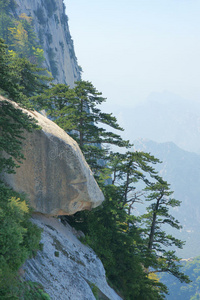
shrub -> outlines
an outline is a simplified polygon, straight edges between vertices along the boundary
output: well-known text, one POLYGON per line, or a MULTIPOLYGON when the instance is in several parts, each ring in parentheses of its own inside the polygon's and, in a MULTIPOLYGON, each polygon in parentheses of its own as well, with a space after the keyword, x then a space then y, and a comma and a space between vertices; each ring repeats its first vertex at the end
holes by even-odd
POLYGON ((15 295, 17 290, 18 283, 17 276, 17 272, 20 267, 25 261, 29 257, 39 248, 39 244, 41 237, 41 230, 29 220, 30 216, 28 207, 23 196, 18 194, 1 183, 0 188, 0 200, 1 198, 0 207, 0 264, 0 299, 15 299, 15 295))

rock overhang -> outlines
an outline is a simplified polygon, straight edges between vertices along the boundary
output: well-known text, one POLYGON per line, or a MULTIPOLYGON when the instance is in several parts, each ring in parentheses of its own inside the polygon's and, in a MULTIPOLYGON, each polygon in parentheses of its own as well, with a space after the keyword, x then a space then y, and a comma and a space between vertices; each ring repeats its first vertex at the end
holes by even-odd
POLYGON ((103 194, 96 182, 90 169, 77 143, 62 129, 55 123, 36 111, 30 111, 20 108, 18 104, 6 99, 1 96, 0 101, 9 101, 15 108, 19 108, 25 113, 37 120, 38 124, 41 128, 40 130, 35 130, 31 133, 26 131, 24 133, 25 140, 23 143, 23 152, 25 159, 16 170, 16 174, 10 174, 4 173, 2 178, 8 185, 16 191, 25 193, 29 199, 30 205, 35 211, 52 216, 55 215, 69 215, 81 210, 94 208, 100 205, 104 199, 103 194))

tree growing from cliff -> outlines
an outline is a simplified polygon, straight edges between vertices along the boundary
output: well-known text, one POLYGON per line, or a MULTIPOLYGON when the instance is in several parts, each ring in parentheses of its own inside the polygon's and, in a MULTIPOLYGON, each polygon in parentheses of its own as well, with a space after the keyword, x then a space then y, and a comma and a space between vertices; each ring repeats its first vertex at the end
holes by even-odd
POLYGON ((36 122, 26 114, 24 114, 21 110, 14 107, 10 102, 6 101, 0 101, 0 172, 5 171, 9 173, 13 173, 16 166, 17 167, 19 162, 22 162, 23 158, 24 158, 22 148, 22 143, 24 139, 23 134, 24 130, 32 131, 34 129, 38 128, 36 122), (3 155, 5 152, 7 156, 3 155))
POLYGON ((4 39, 8 45, 9 41, 10 43, 10 35, 9 28, 13 26, 14 25, 13 18, 11 18, 10 13, 11 10, 15 5, 14 1, 6 0, 0 0, 0 37, 4 39))
POLYGON ((43 90, 47 88, 47 83, 53 79, 48 76, 44 75, 45 69, 40 68, 36 65, 31 63, 25 58, 20 58, 8 52, 8 46, 4 42, 4 40, 0 38, 0 78, 1 76, 0 85, 0 94, 1 94, 18 103, 30 109, 31 105, 29 99, 32 96, 42 92, 43 90))
POLYGON ((180 206, 180 201, 170 197, 173 193, 170 189, 169 184, 161 178, 152 166, 160 161, 148 153, 140 152, 130 152, 130 151, 124 154, 115 153, 111 154, 111 159, 112 183, 118 186, 119 192, 116 201, 120 202, 123 207, 126 208, 129 215, 133 212, 132 208, 138 204, 152 202, 146 209, 146 213, 139 218, 137 218, 137 223, 141 226, 142 234, 145 244, 143 251, 146 255, 146 261, 144 264, 145 268, 149 270, 150 273, 165 272, 169 272, 181 281, 189 283, 189 279, 180 271, 180 267, 177 263, 181 260, 175 255, 175 251, 167 250, 172 247, 182 248, 184 242, 167 233, 161 227, 168 225, 178 230, 181 228, 179 222, 169 213, 170 208, 174 208, 180 206), (137 187, 138 182, 145 184, 145 187, 138 192, 137 187))
POLYGON ((13 53, 17 56, 21 58, 25 58, 31 62, 40 66, 41 67, 44 60, 44 51, 38 43, 36 35, 33 25, 32 18, 28 16, 24 13, 19 16, 16 16, 16 12, 15 10, 16 6, 16 2, 13 0, 4 1, 6 0, 0 0, 0 38, 3 38, 8 46, 9 51, 13 53))
POLYGON ((157 281, 152 280, 144 270, 145 248, 145 244, 139 231, 136 225, 137 218, 135 216, 127 214, 126 206, 123 205, 123 196, 119 187, 112 184, 110 185, 106 185, 102 188, 105 198, 105 200, 100 208, 96 208, 90 212, 79 212, 74 216, 66 218, 78 229, 83 230, 86 235, 84 242, 94 249, 95 252, 101 260, 106 270, 106 274, 108 278, 116 288, 119 293, 121 293, 123 299, 131 300, 134 299, 138 300, 142 299, 150 300, 148 299, 156 300, 164 298, 163 293, 167 288, 157 280, 157 281), (73 222, 78 219, 78 222, 73 222))
POLYGON ((9 68, 10 60, 10 56, 7 52, 7 46, 4 42, 4 40, 0 38, 0 79, 1 77, 0 84, 0 94, 2 94, 6 96, 11 97, 11 99, 16 98, 20 96, 17 85, 12 81, 13 75, 13 73, 10 67, 9 68))
MULTIPOLYGON (((26 97, 29 104, 31 103, 30 98, 43 92, 43 90, 47 89, 48 85, 48 82, 52 81, 52 78, 46 74, 45 75, 46 71, 44 68, 40 68, 35 64, 31 63, 30 61, 25 58, 11 57, 11 61, 9 67, 11 69, 12 73, 12 81, 17 87, 20 92, 23 96, 24 98, 26 97)), ((18 102, 16 98, 15 101, 17 101, 18 102)))
POLYGON ((42 95, 35 98, 36 102, 40 103, 39 108, 43 108, 46 109, 47 113, 57 124, 71 135, 78 143, 93 171, 97 174, 102 165, 98 164, 100 159, 107 160, 108 152, 106 145, 115 145, 121 147, 129 147, 129 141, 124 141, 119 135, 98 125, 101 124, 119 131, 123 130, 118 124, 116 119, 112 114, 102 112, 99 107, 106 99, 102 97, 102 93, 98 92, 91 82, 85 81, 78 81, 73 89, 71 89, 67 86, 62 84, 56 85, 49 89, 42 95))
POLYGON ((181 265, 177 265, 180 260, 176 255, 174 250, 168 250, 169 247, 183 248, 184 242, 176 238, 172 235, 166 233, 166 227, 163 231, 163 226, 169 225, 169 226, 178 230, 182 228, 178 220, 173 217, 169 211, 172 207, 173 208, 180 206, 180 201, 170 197, 173 193, 170 189, 169 184, 160 177, 156 175, 155 177, 156 181, 148 184, 145 190, 148 194, 146 196, 146 201, 151 203, 146 209, 146 213, 143 215, 141 217, 144 239, 146 240, 147 254, 147 263, 146 267, 149 267, 149 262, 152 269, 151 272, 155 273, 162 272, 166 272, 170 273, 176 277, 182 282, 190 283, 189 277, 182 272, 180 270, 181 265), (150 256, 153 260, 148 260, 150 256))
POLYGON ((180 229, 181 227, 178 221, 170 214, 169 209, 180 205, 180 201, 171 198, 172 193, 167 183, 158 174, 152 166, 160 161, 147 153, 130 151, 124 154, 116 153, 111 153, 110 158, 110 172, 112 175, 112 185, 102 186, 106 199, 102 206, 102 210, 98 209, 93 213, 78 213, 73 217, 73 221, 78 220, 79 229, 81 229, 87 234, 86 239, 90 245, 100 257, 104 263, 108 276, 116 286, 120 287, 127 299, 162 299, 167 291, 167 287, 160 283, 155 274, 159 272, 166 272, 170 273, 176 277, 182 282, 190 282, 188 277, 184 273, 180 271, 179 258, 175 255, 175 251, 169 250, 171 246, 182 248, 183 242, 169 234, 161 227, 169 225, 176 229, 180 229), (140 205, 150 201, 151 203, 146 209, 146 213, 140 217, 134 217, 132 207, 140 205), (133 275, 128 267, 133 260, 137 279, 133 275), (142 182, 146 187, 138 192, 136 187, 138 182, 142 182), (121 253, 126 257, 127 261, 121 259, 121 253), (133 286, 137 281, 137 287, 133 286), (142 293, 148 288, 148 292, 142 293), (95 229, 98 228, 98 235, 95 229), (132 258, 137 257, 138 261, 132 258), (143 266, 142 270, 138 265, 143 266), (142 202, 139 196, 142 196, 142 202), (132 259, 130 263, 130 256, 132 259))
POLYGON ((154 165, 160 161, 153 156, 148 153, 142 152, 133 151, 129 151, 124 154, 111 152, 109 158, 110 174, 112 174, 112 184, 117 186, 120 188, 122 195, 122 205, 128 207, 128 212, 130 216, 134 203, 140 201, 140 197, 144 194, 142 190, 138 191, 136 187, 138 182, 143 182, 145 185, 149 183, 150 178, 155 176, 157 173, 152 165, 154 165))

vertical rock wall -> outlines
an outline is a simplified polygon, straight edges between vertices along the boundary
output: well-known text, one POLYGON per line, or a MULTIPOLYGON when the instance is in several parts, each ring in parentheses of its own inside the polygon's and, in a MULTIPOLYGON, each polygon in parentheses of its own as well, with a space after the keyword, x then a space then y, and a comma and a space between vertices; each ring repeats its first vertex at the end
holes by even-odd
POLYGON ((45 59, 44 67, 46 67, 52 74, 55 79, 55 83, 66 83, 72 87, 74 86, 74 82, 80 79, 80 73, 75 54, 74 49, 73 42, 69 31, 68 22, 68 18, 65 12, 65 8, 63 0, 15 0, 17 4, 16 13, 18 15, 24 13, 32 17, 34 23, 35 31, 37 35, 39 41, 44 51, 45 59))

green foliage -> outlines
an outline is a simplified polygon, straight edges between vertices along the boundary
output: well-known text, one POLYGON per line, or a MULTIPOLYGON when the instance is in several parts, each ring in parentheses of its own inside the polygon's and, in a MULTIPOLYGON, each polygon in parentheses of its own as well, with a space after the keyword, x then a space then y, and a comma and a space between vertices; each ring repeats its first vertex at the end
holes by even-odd
POLYGON ((48 294, 44 292, 43 288, 40 284, 36 283, 35 283, 28 281, 29 282, 24 282, 19 285, 18 290, 18 296, 19 298, 23 297, 23 299, 28 300, 50 300, 50 298, 48 294))
MULTIPOLYGON (((28 99, 33 93, 38 92, 46 85, 40 81, 45 78, 35 73, 41 70, 36 67, 36 66, 24 59, 13 59, 10 55, 6 53, 6 46, 0 38, 0 74, 1 78, 0 85, 0 90, 3 95, 5 95, 19 103, 27 108, 31 107, 28 99)), ((23 158, 22 147, 23 135, 23 131, 26 130, 30 131, 37 128, 36 122, 29 116, 16 107, 15 107, 8 101, 1 101, 0 108, 0 173, 4 170, 10 173, 14 171, 14 169, 23 158), (3 155, 3 151, 7 154, 8 155, 3 155)))
POLYGON ((42 66, 44 59, 44 52, 39 45, 33 28, 32 19, 25 14, 24 13, 19 16, 14 18, 10 8, 11 6, 13 9, 12 1, 8 1, 11 2, 7 5, 3 5, 0 1, 0 7, 2 8, 0 11, 0 38, 3 38, 8 46, 9 50, 13 54, 18 57, 27 59, 31 62, 38 65, 42 66))
POLYGON ((142 264, 144 260, 144 243, 135 224, 135 217, 127 214, 125 209, 118 199, 121 197, 121 193, 117 187, 113 185, 108 185, 104 187, 103 191, 106 198, 101 207, 93 210, 92 212, 79 212, 73 217, 67 217, 69 222, 78 229, 83 230, 86 234, 85 242, 87 242, 94 250, 102 261, 105 268, 108 279, 114 286, 123 295, 124 299, 163 299, 162 292, 165 289, 163 285, 148 278, 148 274, 145 273, 142 264), (75 222, 78 218, 79 222, 75 222))
POLYGON ((2 8, 2 4, 0 1, 0 37, 4 39, 8 45, 9 41, 10 43, 10 33, 9 28, 13 27, 14 26, 14 22, 12 18, 10 16, 6 7, 2 8))
POLYGON ((69 132, 73 130, 76 131, 70 134, 77 140, 81 148, 86 144, 114 144, 122 147, 128 145, 128 143, 122 140, 120 136, 110 132, 107 132, 106 129, 100 128, 96 125, 99 123, 105 124, 117 130, 123 130, 117 123, 116 118, 111 115, 113 114, 102 113, 97 105, 101 105, 105 100, 97 90, 93 86, 90 82, 82 81, 78 81, 74 89, 70 89, 69 87, 62 84, 56 85, 45 92, 45 94, 39 97, 40 103, 43 104, 42 107, 46 108, 49 116, 56 119, 54 121, 66 131, 69 132))
POLYGON ((30 108, 30 103, 28 98, 36 94, 41 92, 45 88, 47 88, 47 82, 51 80, 51 78, 45 75, 43 75, 44 69, 38 67, 34 64, 30 63, 26 58, 20 58, 16 56, 11 52, 7 54, 7 47, 2 39, 0 39, 0 74, 1 78, 0 85, 0 93, 8 98, 17 102, 25 106, 30 108))
POLYGON ((17 165, 17 161, 19 164, 24 157, 22 151, 23 131, 24 129, 30 131, 38 127, 35 122, 32 118, 25 114, 19 109, 14 108, 12 104, 7 101, 1 101, 0 112, 0 127, 1 131, 0 138, 0 174, 3 170, 9 173, 13 173, 14 169, 17 165), (7 155, 3 154, 3 150, 7 155))
POLYGON ((58 74, 58 68, 57 63, 55 59, 55 53, 53 49, 54 48, 49 48, 47 52, 48 52, 49 60, 52 74, 55 79, 58 74))
POLYGON ((18 58, 18 57, 12 59, 10 65, 11 70, 13 70, 13 74, 14 74, 12 81, 16 84, 20 92, 27 98, 29 98, 36 95, 40 93, 42 93, 43 90, 47 88, 47 82, 52 80, 53 79, 48 76, 43 74, 45 70, 30 62, 25 58, 18 58))
POLYGON ((99 290, 97 286, 95 284, 91 283, 90 286, 92 290, 93 294, 96 300, 97 299, 98 300, 99 299, 98 294, 98 290, 99 290))
POLYGON ((4 40, 0 38, 0 79, 1 77, 0 84, 0 94, 2 94, 11 98, 12 99, 19 99, 18 101, 20 100, 20 96, 21 96, 17 85, 12 81, 13 77, 13 72, 9 66, 10 62, 11 56, 7 54, 7 47, 4 42, 4 40))
POLYGON ((16 3, 15 0, 0 0, 0 7, 1 9, 6 11, 7 12, 11 11, 12 10, 16 7, 16 3))
MULTIPOLYGON (((147 212, 141 217, 142 224, 144 229, 143 234, 146 241, 147 247, 150 254, 154 254, 157 258, 153 261, 153 265, 150 260, 150 265, 154 270, 156 272, 168 272, 172 274, 176 277, 182 282, 190 283, 189 277, 183 273, 179 270, 181 266, 176 262, 180 262, 174 251, 168 250, 167 251, 168 247, 174 246, 180 248, 182 248, 184 244, 181 240, 177 239, 171 235, 166 233, 162 228, 163 225, 168 225, 179 230, 181 227, 179 223, 169 212, 169 208, 180 206, 180 201, 177 200, 170 197, 174 192, 170 191, 169 184, 160 177, 156 175, 155 177, 156 181, 149 183, 145 190, 148 194, 146 196, 146 201, 151 202, 151 203, 146 209, 147 212)), ((147 262, 146 267, 149 267, 147 262)))
POLYGON ((106 155, 108 155, 108 151, 105 145, 115 145, 121 147, 128 147, 130 146, 128 141, 124 141, 120 136, 99 126, 99 124, 104 124, 111 128, 118 130, 123 130, 117 123, 116 118, 110 114, 101 112, 99 107, 106 99, 102 97, 101 93, 97 91, 91 83, 87 81, 78 81, 73 89, 69 88, 69 86, 62 84, 54 85, 43 94, 34 99, 40 103, 39 108, 42 109, 46 109, 47 113, 57 124, 71 135, 78 143, 85 156, 87 161, 95 174, 99 174, 99 170, 105 168, 99 162, 100 159, 107 160, 106 155))
POLYGON ((182 247, 183 242, 166 233, 162 228, 162 224, 167 224, 177 229, 180 228, 179 222, 169 214, 169 208, 179 206, 181 202, 170 197, 172 194, 167 183, 160 178, 152 166, 159 161, 149 154, 141 152, 128 152, 124 154, 116 153, 110 153, 110 159, 109 170, 112 175, 112 185, 101 185, 106 199, 101 207, 89 213, 85 212, 78 213, 71 219, 72 225, 84 231, 86 235, 85 241, 93 248, 103 262, 108 278, 120 291, 126 299, 163 299, 167 290, 166 286, 161 283, 155 275, 158 272, 170 272, 182 282, 190 283, 189 277, 180 271, 180 267, 179 260, 174 251, 168 250, 167 247, 175 246, 182 247), (141 202, 138 194, 136 190, 136 182, 141 181, 147 186, 139 193, 147 202, 152 202, 147 208, 147 212, 139 218, 134 217, 131 213, 133 206, 137 202, 141 202))
MULTIPOLYGON (((17 273, 18 269, 24 262, 30 256, 39 248, 39 243, 41 236, 39 229, 29 221, 30 215, 28 211, 28 207, 23 197, 6 187, 1 182, 0 187, 0 225, 1 223, 0 232, 0 299, 18 299, 17 294, 19 283, 17 273)), ((9 173, 13 173, 18 162, 23 159, 22 147, 23 135, 23 130, 27 130, 30 131, 38 127, 29 116, 23 113, 20 109, 16 109, 9 101, 2 101, 0 109, 0 127, 1 131, 0 138, 0 173, 4 171, 9 173)))
POLYGON ((28 207, 23 197, 2 184, 0 186, 0 221, 1 225, 0 230, 0 299, 15 299, 14 297, 16 292, 18 283, 17 276, 17 272, 20 266, 24 263, 26 259, 32 255, 33 251, 35 251, 39 248, 39 244, 41 237, 41 231, 33 224, 29 220, 30 216, 28 207))
POLYGON ((154 178, 157 174, 154 169, 151 165, 155 164, 159 162, 155 157, 147 153, 141 152, 131 152, 129 151, 124 154, 111 152, 109 158, 109 168, 112 175, 112 183, 120 187, 121 192, 122 196, 122 202, 123 206, 128 206, 128 213, 130 214, 133 207, 134 203, 140 202, 140 196, 142 196, 143 192, 136 192, 136 185, 139 181, 143 181, 146 184, 150 183, 148 177, 153 177, 154 178))
POLYGON ((9 282, 11 278, 12 280, 12 286, 9 285, 9 290, 6 294, 1 293, 1 290, 0 292, 1 300, 12 300, 16 299, 35 300, 50 300, 50 298, 48 294, 44 292, 43 288, 40 284, 28 281, 26 282, 21 282, 17 280, 11 274, 9 278, 9 282))
POLYGON ((186 260, 181 261, 182 269, 185 274, 190 277, 191 281, 189 284, 182 283, 177 280, 174 280, 174 277, 166 273, 162 273, 160 277, 162 277, 160 279, 163 283, 167 285, 169 290, 169 295, 166 299, 175 300, 181 300, 183 299, 196 300, 200 298, 199 287, 200 289, 200 257, 195 257, 197 258, 193 258, 186 260))

